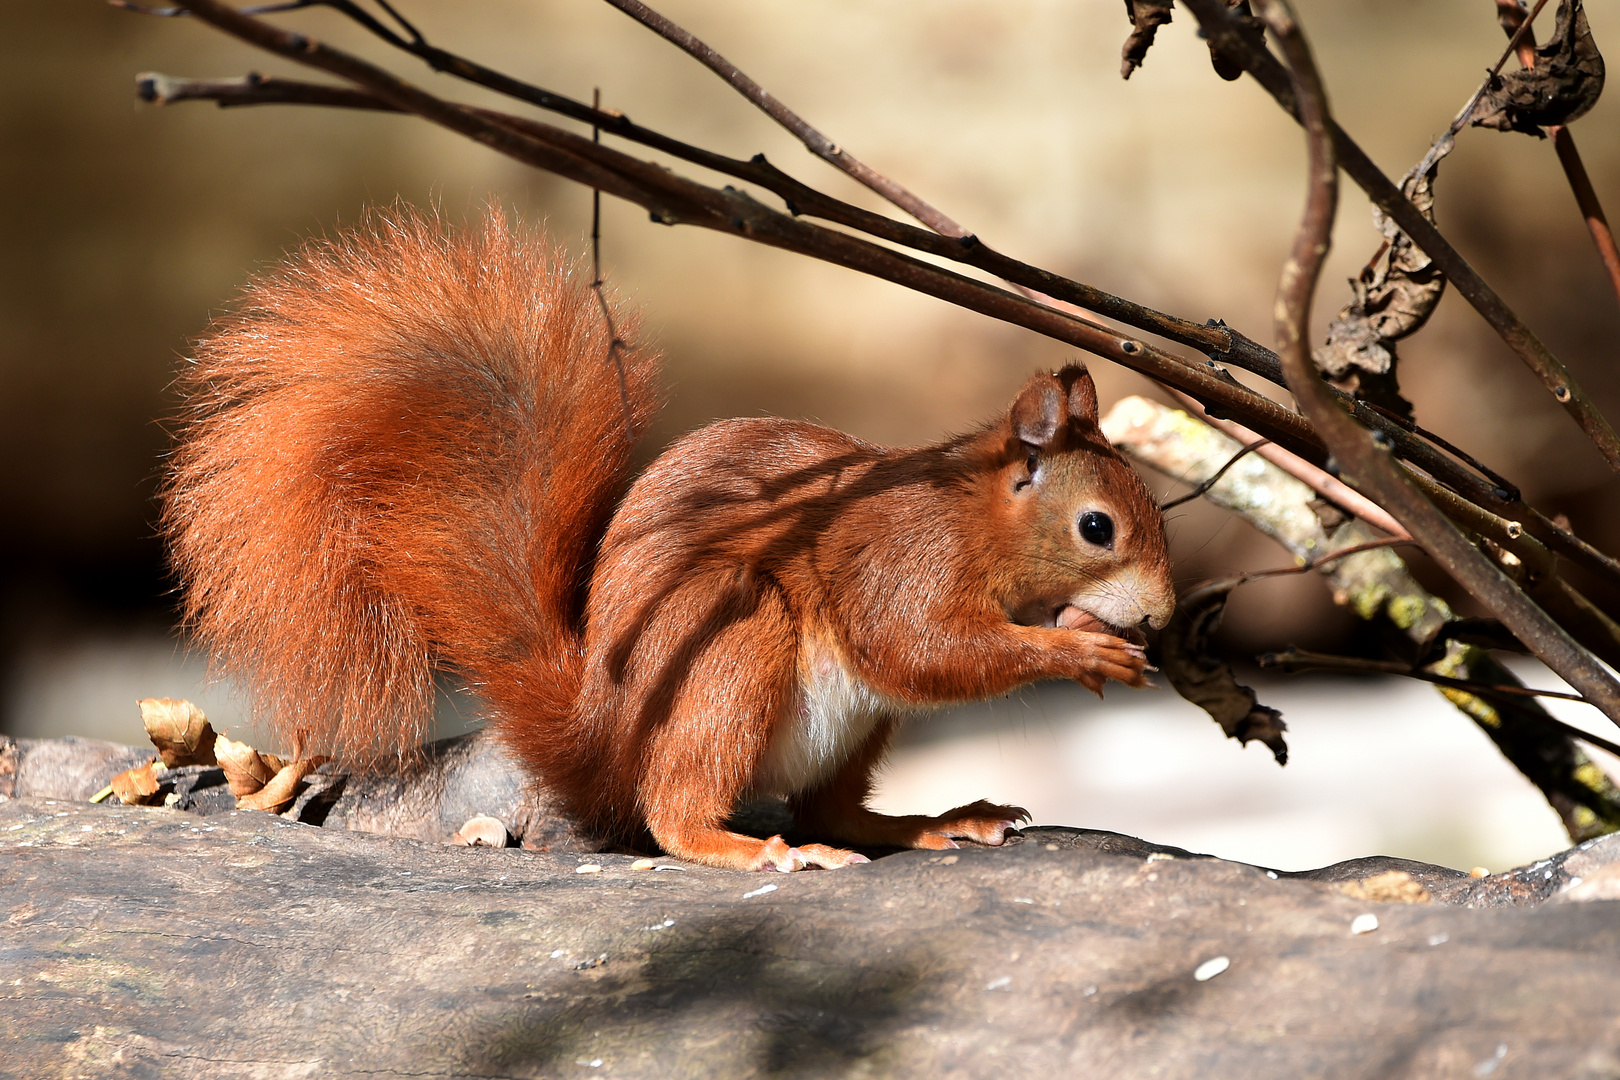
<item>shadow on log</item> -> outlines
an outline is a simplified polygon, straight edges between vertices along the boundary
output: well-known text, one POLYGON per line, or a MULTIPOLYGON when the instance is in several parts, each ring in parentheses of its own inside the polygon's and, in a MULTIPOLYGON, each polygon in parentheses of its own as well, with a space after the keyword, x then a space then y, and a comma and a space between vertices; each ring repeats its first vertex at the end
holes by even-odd
POLYGON ((488 813, 503 796, 538 815, 523 839, 566 836, 517 785, 497 784, 498 762, 477 739, 442 747, 411 777, 349 779, 317 827, 259 812, 89 805, 79 800, 146 753, 75 740, 12 743, 0 750, 0 781, 15 797, 0 800, 0 1076, 196 1077, 909 1076, 1265 1077, 1620 1076, 1620 907, 1577 901, 1620 897, 1620 837, 1592 841, 1541 864, 1482 879, 1423 864, 1368 858, 1304 874, 1279 874, 1102 832, 1036 827, 1005 848, 901 853, 842 871, 750 875, 616 853, 492 849, 423 841, 468 810, 488 813), (347 830, 361 821, 389 824, 395 837, 347 830))

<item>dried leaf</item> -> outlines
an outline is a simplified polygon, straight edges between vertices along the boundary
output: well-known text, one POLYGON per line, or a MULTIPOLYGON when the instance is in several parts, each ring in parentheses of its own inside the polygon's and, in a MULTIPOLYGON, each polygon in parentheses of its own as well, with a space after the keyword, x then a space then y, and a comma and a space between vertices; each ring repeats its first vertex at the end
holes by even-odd
POLYGON ((477 815, 466 822, 451 838, 454 843, 470 846, 505 847, 508 842, 508 831, 499 819, 486 815, 477 815))
POLYGON ((263 789, 287 764, 273 755, 263 755, 246 744, 221 735, 216 737, 214 748, 217 762, 224 772, 231 792, 239 799, 263 789))
MULTIPOLYGON (((328 759, 323 757, 316 757, 284 764, 256 791, 237 797, 237 806, 242 809, 260 810, 273 813, 278 812, 292 802, 296 795, 298 786, 307 775, 328 759)), ((260 759, 281 760, 269 755, 259 755, 260 759)))
POLYGON ((1472 125, 1504 131, 1517 131, 1545 138, 1542 127, 1569 123, 1590 111, 1602 93, 1606 67, 1589 28, 1582 0, 1560 0, 1553 37, 1536 50, 1535 66, 1496 77, 1477 103, 1469 119, 1472 125))
POLYGON ((138 701, 147 735, 157 749, 165 765, 170 768, 192 765, 212 766, 217 764, 214 749, 216 735, 203 711, 187 700, 163 698, 148 698, 138 701))
POLYGON ((143 765, 129 769, 112 778, 110 785, 112 792, 125 805, 140 805, 150 803, 160 787, 156 773, 157 759, 155 758, 143 765))
POLYGON ((1272 751, 1279 766, 1287 763, 1287 746, 1283 736, 1286 726, 1277 710, 1258 704, 1254 690, 1237 683, 1229 665, 1208 655, 1208 640, 1220 623, 1229 594, 1239 582, 1233 580, 1204 588, 1183 599, 1169 625, 1160 633, 1160 667, 1179 695, 1207 711, 1229 736, 1245 744, 1255 739, 1262 742, 1272 751))
MULTIPOLYGON (((1240 34, 1261 49, 1265 49, 1265 36, 1264 25, 1251 11, 1249 0, 1226 0, 1227 6, 1233 13, 1230 19, 1238 25, 1240 34)), ((1220 78, 1226 81, 1234 81, 1242 76, 1244 69, 1239 63, 1216 50, 1212 41, 1210 48, 1213 69, 1220 78)))
MULTIPOLYGON (((1386 240, 1369 263, 1350 284, 1353 297, 1330 324, 1324 347, 1313 352, 1313 361, 1324 374, 1345 389, 1399 415, 1410 416, 1411 404, 1399 395, 1396 377, 1396 342, 1418 331, 1432 314, 1445 289, 1446 280, 1436 264, 1386 216, 1374 208, 1374 222, 1386 240)), ((1431 154, 1426 171, 1406 177, 1402 191, 1427 220, 1434 221, 1432 184, 1441 158, 1451 151, 1449 138, 1431 154)))
POLYGON ((1128 37, 1122 49, 1121 76, 1125 79, 1129 79, 1134 70, 1142 65, 1146 54, 1154 40, 1158 27, 1172 22, 1173 0, 1125 0, 1126 13, 1133 26, 1133 31, 1128 37))

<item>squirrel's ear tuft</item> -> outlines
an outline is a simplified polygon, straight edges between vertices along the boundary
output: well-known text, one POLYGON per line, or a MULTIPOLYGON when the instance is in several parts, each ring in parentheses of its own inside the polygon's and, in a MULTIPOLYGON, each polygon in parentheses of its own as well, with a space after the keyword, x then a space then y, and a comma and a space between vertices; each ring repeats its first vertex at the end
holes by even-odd
POLYGON ((1014 433, 1020 441, 1031 446, 1043 448, 1050 447, 1065 424, 1067 412, 1064 388, 1053 375, 1039 375, 1028 382, 1011 408, 1010 418, 1014 433))
POLYGON ((1099 410, 1097 392, 1092 378, 1084 365, 1076 363, 1065 366, 1055 377, 1064 388, 1067 398, 1067 415, 1095 427, 1099 422, 1099 410))

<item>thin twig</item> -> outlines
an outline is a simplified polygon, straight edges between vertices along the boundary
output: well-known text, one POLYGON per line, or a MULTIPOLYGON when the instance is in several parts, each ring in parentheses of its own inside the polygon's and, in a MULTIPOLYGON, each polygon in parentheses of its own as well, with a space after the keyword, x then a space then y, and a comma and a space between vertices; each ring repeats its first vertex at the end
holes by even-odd
POLYGON ((1307 141, 1309 165, 1306 209, 1281 277, 1274 311, 1281 357, 1291 392, 1344 469, 1409 531, 1448 574, 1496 615, 1520 641, 1613 722, 1620 726, 1620 683, 1532 600, 1417 490, 1374 435, 1338 407, 1309 358, 1304 338, 1312 299, 1328 248, 1337 202, 1336 140, 1324 90, 1312 55, 1287 0, 1266 0, 1257 7, 1281 46, 1307 141))
MULTIPOLYGON (((1567 369, 1446 239, 1402 193, 1342 128, 1330 120, 1327 131, 1338 163, 1377 206, 1431 258, 1461 295, 1481 314, 1595 444, 1610 468, 1620 473, 1620 437, 1567 369)), ((1181 0, 1194 13, 1210 45, 1244 67, 1286 111, 1302 121, 1302 107, 1291 84, 1291 74, 1268 50, 1251 42, 1238 28, 1223 0, 1181 0)))
POLYGON ((800 140, 812 153, 833 165, 941 235, 963 239, 970 235, 964 227, 899 184, 865 165, 802 118, 703 41, 638 0, 606 0, 614 7, 677 46, 704 65, 773 120, 800 140))
POLYGON ((1603 264, 1616 297, 1620 301, 1620 252, 1602 207, 1568 127, 1559 125, 1547 129, 1595 247, 1603 264))
MULTIPOLYGON (((1518 697, 1543 697, 1592 704, 1579 694, 1506 684, 1487 684, 1435 674, 1399 661, 1388 661, 1318 653, 1291 647, 1283 651, 1262 654, 1256 659, 1262 668, 1276 668, 1289 673, 1308 670, 1331 670, 1396 675, 1476 694, 1497 694, 1518 697)), ((1613 753, 1620 753, 1620 746, 1571 727, 1570 732, 1613 753)))
POLYGON ((1213 416, 1199 401, 1171 388, 1170 393, 1180 404, 1206 423, 1241 444, 1259 442, 1256 453, 1343 510, 1394 536, 1407 538, 1406 530, 1380 506, 1321 468, 1286 449, 1261 438, 1246 426, 1231 420, 1213 416))
POLYGON ((1316 556, 1293 565, 1244 572, 1225 578, 1204 582, 1188 590, 1179 602, 1194 607, 1207 595, 1227 593, 1246 584, 1271 578, 1304 574, 1323 569, 1335 562, 1360 553, 1408 545, 1417 545, 1417 541, 1404 537, 1391 537, 1360 543, 1316 556))
MULTIPOLYGON (((623 343, 617 333, 610 307, 604 294, 600 255, 600 224, 601 192, 599 188, 592 188, 592 213, 591 242, 593 275, 591 286, 596 296, 609 337, 608 357, 615 367, 620 399, 622 416, 626 438, 631 438, 633 430, 626 375, 622 354, 623 343)), ((593 108, 600 112, 600 87, 593 90, 593 108)), ((592 143, 600 144, 600 129, 592 125, 592 143)))
POLYGON ((1212 475, 1185 494, 1160 504, 1159 511, 1164 512, 1203 496, 1243 457, 1265 445, 1269 444, 1269 440, 1261 438, 1244 445, 1234 454, 1212 475))

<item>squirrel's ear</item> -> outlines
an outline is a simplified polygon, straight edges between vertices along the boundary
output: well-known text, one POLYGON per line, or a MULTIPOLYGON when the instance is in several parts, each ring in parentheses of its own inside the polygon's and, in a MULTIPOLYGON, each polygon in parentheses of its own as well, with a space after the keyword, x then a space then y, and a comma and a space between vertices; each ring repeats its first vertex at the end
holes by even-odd
POLYGON ((1097 393, 1093 380, 1085 366, 1080 364, 1070 364, 1057 374, 1057 378, 1066 391, 1068 411, 1070 416, 1092 426, 1099 424, 1099 410, 1097 393))
POLYGON ((1010 418, 1014 433, 1020 441, 1031 446, 1045 448, 1051 445, 1067 419, 1067 404, 1063 387, 1055 376, 1041 375, 1033 378, 1028 382, 1011 408, 1010 418))

